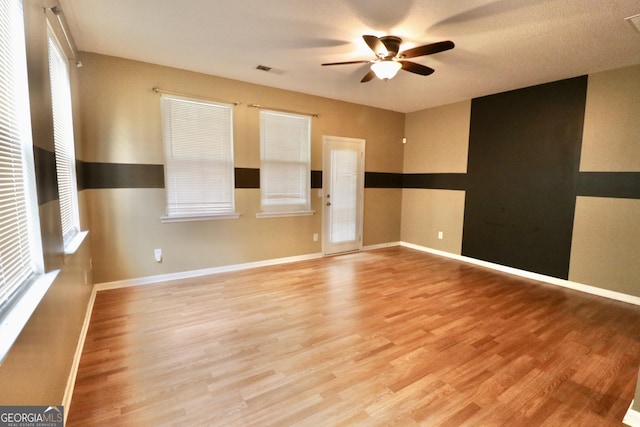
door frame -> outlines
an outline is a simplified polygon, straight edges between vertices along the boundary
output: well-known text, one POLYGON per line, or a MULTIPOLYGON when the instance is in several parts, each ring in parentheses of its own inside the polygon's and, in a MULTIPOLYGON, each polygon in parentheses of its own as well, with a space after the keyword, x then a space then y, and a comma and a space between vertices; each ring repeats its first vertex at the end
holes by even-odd
POLYGON ((366 143, 365 139, 334 136, 330 135, 323 135, 322 140, 322 160, 323 164, 322 185, 322 248, 323 255, 327 256, 359 251, 363 248, 363 227, 364 205, 364 187, 365 155, 366 143), (329 252, 329 217, 330 213, 327 204, 331 178, 331 160, 329 154, 329 145, 334 143, 339 144, 358 144, 357 148, 360 152, 360 158, 358 164, 358 187, 356 193, 357 214, 356 223, 356 231, 357 237, 356 247, 341 251, 335 251, 329 252))

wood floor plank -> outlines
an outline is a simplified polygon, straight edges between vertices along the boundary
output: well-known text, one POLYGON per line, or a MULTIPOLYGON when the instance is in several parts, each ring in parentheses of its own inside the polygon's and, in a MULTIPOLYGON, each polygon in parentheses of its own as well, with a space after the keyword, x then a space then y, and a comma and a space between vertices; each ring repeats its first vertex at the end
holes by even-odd
POLYGON ((498 426, 619 425, 633 397, 640 358, 640 308, 404 248, 395 247, 138 287, 102 291, 97 294, 68 417, 67 426, 141 426, 162 425, 217 426, 337 426, 440 425, 498 426))

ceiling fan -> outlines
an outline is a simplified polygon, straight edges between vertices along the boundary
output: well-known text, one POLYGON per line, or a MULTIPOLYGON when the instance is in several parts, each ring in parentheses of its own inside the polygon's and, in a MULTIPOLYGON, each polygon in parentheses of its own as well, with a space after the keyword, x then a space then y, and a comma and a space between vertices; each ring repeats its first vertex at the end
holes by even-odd
POLYGON ((396 36, 391 35, 380 37, 372 35, 363 35, 363 39, 376 55, 376 59, 372 60, 361 60, 320 64, 323 66, 342 65, 365 63, 371 63, 371 70, 362 78, 361 83, 367 82, 371 80, 375 77, 385 80, 393 78, 400 69, 424 76, 432 74, 435 70, 431 68, 405 59, 434 54, 454 48, 455 44, 451 41, 443 41, 429 44, 408 49, 401 52, 399 50, 402 39, 396 36))

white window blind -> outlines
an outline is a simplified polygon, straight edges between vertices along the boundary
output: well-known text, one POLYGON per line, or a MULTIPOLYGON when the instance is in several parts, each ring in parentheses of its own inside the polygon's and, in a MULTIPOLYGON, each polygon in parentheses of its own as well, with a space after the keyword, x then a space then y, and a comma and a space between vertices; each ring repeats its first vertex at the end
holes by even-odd
POLYGON ((76 170, 71 96, 68 63, 62 50, 53 35, 49 31, 49 65, 52 99, 52 104, 54 124, 54 137, 56 164, 63 242, 66 247, 80 231, 79 213, 77 197, 76 170))
POLYGON ((21 0, 1 0, 0 5, 0 276, 0 308, 4 307, 18 290, 42 270, 42 257, 39 236, 38 208, 36 195, 27 82, 25 43, 21 0))
POLYGON ((281 213, 307 211, 310 209, 310 144, 311 120, 309 116, 297 115, 265 110, 261 110, 260 115, 261 143, 261 164, 260 171, 261 207, 263 212, 277 212, 281 213))
POLYGON ((164 134, 165 162, 165 183, 167 198, 167 217, 209 217, 234 215, 234 180, 232 106, 228 105, 174 96, 163 95, 161 100, 164 134))

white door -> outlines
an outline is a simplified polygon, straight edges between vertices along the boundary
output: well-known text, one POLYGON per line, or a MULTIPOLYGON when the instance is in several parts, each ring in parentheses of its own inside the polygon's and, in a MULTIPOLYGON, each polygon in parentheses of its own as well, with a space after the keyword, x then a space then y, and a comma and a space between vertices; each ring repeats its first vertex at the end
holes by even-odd
POLYGON ((365 140, 330 136, 323 136, 323 252, 327 255, 360 250, 362 246, 362 233, 364 178, 364 160, 365 140))

